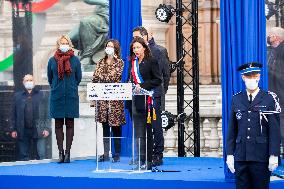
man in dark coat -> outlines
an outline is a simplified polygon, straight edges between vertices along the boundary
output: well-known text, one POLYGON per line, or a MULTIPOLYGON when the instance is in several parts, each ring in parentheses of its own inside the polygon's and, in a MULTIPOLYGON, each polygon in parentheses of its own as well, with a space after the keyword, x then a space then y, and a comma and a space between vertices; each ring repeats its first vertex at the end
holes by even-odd
MULTIPOLYGON (((267 56, 268 68, 268 72, 269 90, 274 92, 278 95, 280 102, 281 107, 283 107, 284 105, 284 51, 284 29, 279 27, 272 27, 268 33, 267 41, 270 45, 267 49, 268 51, 267 56)), ((283 111, 280 115, 280 127, 282 145, 284 145, 284 113, 283 111)))
POLYGON ((39 125, 42 120, 40 120, 40 105, 42 101, 43 95, 41 91, 37 90, 34 86, 33 76, 28 74, 24 76, 23 81, 24 87, 25 85, 25 90, 15 93, 13 103, 12 121, 11 136, 18 139, 19 151, 19 160, 41 159, 45 159, 45 138, 49 136, 50 129, 47 124, 42 127, 39 125), (38 157, 30 157, 30 150, 32 140, 35 147, 37 146, 36 150, 38 154, 38 157))
POLYGON ((242 78, 246 86, 246 90, 234 95, 232 99, 230 119, 226 145, 226 162, 231 172, 236 174, 236 189, 269 189, 270 176, 271 172, 277 168, 278 164, 278 157, 280 153, 280 141, 279 114, 281 111, 278 98, 275 93, 264 91, 257 86, 260 79, 260 73, 262 65, 257 63, 249 63, 241 66, 237 69, 241 72, 242 78))
MULTIPOLYGON (((162 84, 157 87, 154 90, 153 98, 155 111, 156 111, 156 120, 153 120, 152 124, 154 139, 153 164, 153 166, 155 166, 163 164, 163 161, 164 141, 161 118, 161 98, 165 93, 164 88, 162 84)), ((133 37, 142 37, 144 40, 148 45, 151 51, 152 56, 158 61, 160 74, 162 78, 162 83, 168 83, 169 76, 166 71, 165 66, 168 62, 166 57, 158 47, 153 43, 150 45, 149 41, 148 32, 145 28, 140 26, 133 29, 133 37), (165 76, 167 77, 162 77, 165 76)), ((167 85, 166 88, 168 87, 167 85)))
POLYGON ((160 45, 156 44, 155 39, 154 41, 153 33, 152 31, 148 29, 148 34, 149 44, 148 44, 150 48, 155 47, 153 48, 158 48, 159 50, 162 54, 163 59, 160 62, 160 68, 162 73, 162 77, 163 81, 162 86, 161 105, 161 110, 164 111, 165 111, 165 95, 167 92, 169 84, 170 78, 170 63, 168 55, 168 52, 166 48, 160 45))

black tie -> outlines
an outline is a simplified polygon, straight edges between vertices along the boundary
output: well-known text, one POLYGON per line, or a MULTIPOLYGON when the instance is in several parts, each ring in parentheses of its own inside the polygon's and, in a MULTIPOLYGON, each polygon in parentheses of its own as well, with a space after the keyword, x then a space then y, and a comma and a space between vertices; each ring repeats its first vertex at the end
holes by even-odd
POLYGON ((252 101, 252 94, 250 94, 249 97, 249 103, 253 102, 252 101))

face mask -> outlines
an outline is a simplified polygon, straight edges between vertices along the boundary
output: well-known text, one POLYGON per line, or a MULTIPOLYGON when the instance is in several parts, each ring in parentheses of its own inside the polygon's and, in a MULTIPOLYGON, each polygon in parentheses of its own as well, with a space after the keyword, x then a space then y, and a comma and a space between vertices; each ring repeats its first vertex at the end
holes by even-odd
POLYGON ((59 50, 60 48, 60 51, 64 53, 68 51, 70 48, 70 46, 68 45, 60 45, 59 50))
POLYGON ((34 86, 34 83, 32 81, 28 81, 24 83, 25 88, 28 90, 32 90, 34 86))
POLYGON ((114 48, 112 47, 106 47, 105 50, 106 54, 109 55, 114 55, 114 48))
POLYGON ((259 79, 245 79, 244 81, 247 89, 252 90, 254 90, 258 87, 259 79))

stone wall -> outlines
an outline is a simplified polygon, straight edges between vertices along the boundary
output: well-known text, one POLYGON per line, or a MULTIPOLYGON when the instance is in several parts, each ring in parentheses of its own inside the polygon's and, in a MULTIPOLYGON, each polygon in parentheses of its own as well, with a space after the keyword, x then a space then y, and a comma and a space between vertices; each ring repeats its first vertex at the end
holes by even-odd
MULTIPOLYGON (((199 36, 198 40, 199 46, 199 52, 200 84, 220 84, 221 69, 220 64, 220 31, 218 22, 220 18, 219 16, 220 10, 219 0, 200 0, 198 6, 199 7, 198 16, 199 28, 198 26, 199 33, 198 31, 199 36)), ((157 43, 166 47, 168 51, 169 55, 171 61, 176 62, 176 33, 175 16, 173 16, 169 23, 163 23, 158 21, 155 17, 155 10, 161 3, 170 4, 175 7, 176 1, 172 0, 159 0, 155 1, 149 0, 142 0, 142 8, 143 26, 152 28, 157 43)), ((184 25, 183 29, 184 29, 183 33, 188 35, 191 33, 191 29, 190 25, 184 25)), ((191 66, 191 60, 189 56, 185 58, 186 63, 185 68, 190 70, 191 66)), ((176 84, 176 73, 174 72, 171 79, 171 84, 176 84)), ((185 1, 183 2, 187 3, 190 1, 185 1)), ((191 48, 189 45, 187 48, 191 48)), ((190 78, 186 78, 187 80, 190 78)))

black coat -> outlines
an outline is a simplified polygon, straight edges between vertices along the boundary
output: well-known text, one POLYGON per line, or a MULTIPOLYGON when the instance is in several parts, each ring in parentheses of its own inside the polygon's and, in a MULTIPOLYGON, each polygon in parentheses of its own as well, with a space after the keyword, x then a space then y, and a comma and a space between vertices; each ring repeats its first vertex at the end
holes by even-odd
MULTIPOLYGON (((284 107, 284 56, 284 42, 282 42, 276 47, 275 48, 270 46, 267 48, 268 54, 267 53, 268 65, 268 86, 269 90, 274 92, 278 95, 280 102, 280 107, 284 107)), ((280 126, 282 138, 282 142, 284 142, 284 111, 280 112, 280 117, 282 121, 280 122, 280 126)))
MULTIPOLYGON (((139 65, 139 69, 141 76, 143 79, 144 83, 140 84, 141 87, 149 91, 152 90, 154 90, 155 91, 157 87, 161 85, 162 81, 161 74, 160 74, 158 62, 154 58, 151 57, 143 59, 139 65)), ((134 97, 139 99, 140 100, 135 100, 135 106, 139 109, 144 109, 145 107, 145 98, 142 97, 144 96, 136 96, 134 97)), ((129 73, 130 82, 133 82, 133 79, 131 73, 132 65, 130 64, 128 73, 129 73)), ((131 109, 130 105, 128 102, 126 105, 126 108, 131 109)))
POLYGON ((272 47, 268 48, 268 66, 269 90, 275 92, 278 96, 280 100, 280 105, 284 106, 284 89, 283 91, 284 85, 284 42, 282 42, 275 48, 272 47))
MULTIPOLYGON (((12 126, 11 131, 17 131, 17 138, 20 139, 23 137, 25 126, 24 128, 25 122, 25 116, 24 118, 25 107, 26 101, 28 97, 28 91, 24 90, 16 93, 15 93, 13 101, 12 114, 12 126)), ((36 129, 36 121, 37 121, 41 118, 42 118, 40 114, 43 112, 42 108, 49 108, 47 107, 42 107, 41 104, 43 100, 43 93, 37 89, 33 89, 31 95, 33 106, 33 125, 34 133, 33 137, 36 138, 40 137, 36 129)), ((50 131, 50 129, 48 125, 45 126, 47 127, 42 129, 50 131)))
POLYGON ((167 49, 164 47, 156 44, 154 40, 154 38, 152 38, 149 42, 149 47, 153 56, 154 57, 155 57, 159 64, 160 71, 162 78, 162 83, 161 87, 164 87, 161 89, 158 87, 157 91, 161 90, 161 93, 164 94, 167 92, 169 84, 170 78, 170 65, 167 49))
POLYGON ((263 118, 261 122, 262 126, 260 124, 260 112, 267 111, 275 111, 275 102, 271 94, 262 90, 261 89, 251 104, 249 103, 246 91, 240 93, 234 96, 233 95, 231 110, 229 126, 228 131, 226 151, 227 155, 234 155, 236 161, 245 161, 268 162, 270 154, 271 155, 279 156, 280 152, 280 141, 279 114, 275 113, 275 114, 266 115, 268 122, 263 118))

